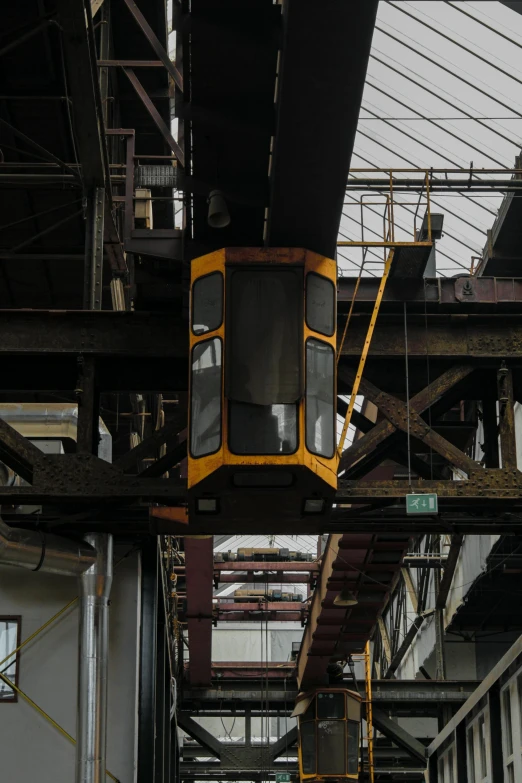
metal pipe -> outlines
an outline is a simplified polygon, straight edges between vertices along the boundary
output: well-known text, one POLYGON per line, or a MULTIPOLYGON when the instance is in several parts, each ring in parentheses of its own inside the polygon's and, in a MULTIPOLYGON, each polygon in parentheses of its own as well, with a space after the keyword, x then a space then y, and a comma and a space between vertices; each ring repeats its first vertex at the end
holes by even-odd
POLYGON ((96 563, 96 550, 86 542, 77 542, 41 531, 29 530, 14 527, 10 527, 0 520, 0 564, 15 566, 31 570, 70 576, 79 576, 96 563))
POLYGON ((113 566, 113 544, 111 535, 102 533, 91 533, 85 537, 86 543, 95 548, 97 553, 96 561, 80 578, 80 612, 78 698, 75 783, 104 783, 106 762, 108 647, 109 596, 112 582, 113 566))

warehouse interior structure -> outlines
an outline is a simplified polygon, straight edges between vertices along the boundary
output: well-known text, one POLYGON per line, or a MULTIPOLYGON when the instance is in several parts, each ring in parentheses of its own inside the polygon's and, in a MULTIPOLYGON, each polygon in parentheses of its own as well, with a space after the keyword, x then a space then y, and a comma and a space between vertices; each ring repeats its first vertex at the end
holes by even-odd
POLYGON ((230 782, 519 783, 522 779, 522 345, 522 2, 403 0, 5 0, 0 29, 0 779, 4 783, 226 783, 230 782))

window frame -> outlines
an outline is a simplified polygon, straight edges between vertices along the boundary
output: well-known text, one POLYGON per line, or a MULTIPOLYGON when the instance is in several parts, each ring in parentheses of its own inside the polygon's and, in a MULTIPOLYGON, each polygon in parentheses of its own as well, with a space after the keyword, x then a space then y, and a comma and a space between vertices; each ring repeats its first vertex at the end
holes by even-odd
POLYGON ((468 762, 468 783, 491 783, 491 761, 490 750, 488 740, 490 724, 489 711, 488 706, 483 707, 466 726, 466 746, 468 747, 469 732, 472 732, 473 740, 474 763, 473 768, 474 778, 470 778, 471 770, 471 766, 468 762), (482 751, 484 751, 484 755, 486 766, 485 772, 483 775, 482 758, 482 751), (484 727, 484 744, 482 747, 482 740, 480 733, 482 724, 484 727))
POLYGON ((439 756, 438 761, 439 778, 442 771, 442 778, 438 783, 454 783, 457 781, 456 766, 456 762, 455 741, 453 740, 444 750, 439 756))
POLYGON ((337 310, 337 287, 333 280, 314 271, 310 271, 305 276, 305 307, 304 305, 305 321, 306 325, 310 331, 325 337, 333 337, 336 331, 337 310), (333 290, 333 307, 332 330, 331 332, 323 332, 312 326, 308 320, 308 279, 313 276, 317 277, 328 282, 333 290))
POLYGON ((518 780, 522 774, 522 667, 519 667, 500 688, 501 717, 502 751, 503 768, 505 780, 509 780, 509 767, 513 770, 514 779, 518 780), (506 714, 507 704, 507 694, 509 694, 509 712, 511 744, 511 752, 509 752, 506 722, 508 718, 506 714))
POLYGON ((190 362, 189 366, 190 378, 189 405, 189 422, 188 453, 193 460, 202 459, 217 453, 220 451, 223 445, 223 378, 224 356, 224 345, 222 337, 211 332, 209 337, 205 337, 205 339, 199 340, 193 344, 190 353, 190 362), (218 447, 211 452, 199 455, 195 455, 192 450, 193 414, 193 358, 194 352, 197 348, 205 343, 210 343, 215 341, 219 341, 221 351, 220 384, 219 404, 220 414, 220 437, 218 447))
POLYGON ((304 444, 307 451, 317 457, 328 460, 334 458, 336 451, 337 434, 336 429, 336 356, 334 347, 330 343, 320 339, 314 335, 307 338, 305 342, 305 370, 304 374, 305 378, 304 401, 304 444), (333 446, 331 454, 327 455, 319 452, 309 447, 308 442, 309 435, 307 425, 308 391, 308 346, 310 342, 315 342, 326 347, 330 350, 333 357, 333 363, 332 408, 333 412, 332 421, 332 440, 333 446))
POLYGON ((300 403, 277 403, 271 406, 265 407, 275 407, 275 405, 289 405, 293 406, 295 410, 296 438, 296 444, 293 451, 283 452, 254 451, 248 452, 242 452, 237 450, 232 442, 230 434, 231 430, 232 410, 233 405, 254 405, 251 403, 243 403, 227 398, 226 397, 227 407, 227 436, 226 443, 228 451, 235 456, 242 457, 251 457, 256 456, 271 457, 288 457, 296 454, 300 448, 300 403))
POLYGON ((214 270, 200 276, 193 281, 191 288, 191 297, 190 326, 191 332, 194 337, 206 337, 221 328, 223 324, 225 304, 224 302, 225 288, 225 279, 222 271, 218 270, 214 270), (203 332, 196 332, 194 329, 194 298, 195 290, 199 282, 213 275, 218 275, 221 280, 221 318, 219 324, 213 328, 203 332))
MULTIPOLYGON (((16 648, 17 650, 15 657, 15 674, 13 682, 19 688, 20 664, 20 650, 17 649, 21 644, 21 635, 22 615, 0 615, 0 623, 4 622, 7 623, 17 623, 16 648)), ((5 698, 0 698, 0 704, 12 704, 18 702, 18 693, 14 689, 12 696, 5 698)))

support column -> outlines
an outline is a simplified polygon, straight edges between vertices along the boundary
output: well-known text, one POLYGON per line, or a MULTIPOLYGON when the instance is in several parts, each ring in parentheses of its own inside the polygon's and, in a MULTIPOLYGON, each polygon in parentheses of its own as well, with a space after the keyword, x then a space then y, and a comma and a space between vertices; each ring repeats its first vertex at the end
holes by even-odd
POLYGON ((156 726, 155 715, 156 693, 158 595, 158 553, 156 540, 144 544, 141 555, 141 619, 140 642, 139 686, 138 737, 138 746, 137 779, 138 783, 150 783, 155 780, 155 738, 156 726))
POLYGON ((85 536, 85 541, 97 550, 97 561, 80 578, 80 611, 77 733, 75 783, 105 783, 107 724, 107 705, 109 596, 112 582, 113 566, 113 551, 112 536, 104 533, 92 533, 85 536))
POLYGON ((515 433, 514 406, 514 399, 512 371, 503 365, 497 373, 499 408, 499 431, 501 450, 502 464, 502 468, 512 470, 517 468, 516 438, 515 433))
MULTIPOLYGON (((444 607, 435 608, 435 624, 436 642, 435 646, 436 656, 436 678, 442 680, 446 679, 445 651, 444 648, 444 607)), ((436 600, 436 604, 439 596, 441 581, 441 575, 439 569, 434 569, 434 585, 436 600)), ((437 550, 441 553, 441 548, 440 537, 438 537, 437 550)))
POLYGON ((504 783, 503 751, 502 749, 501 714, 500 688, 498 682, 495 682, 488 692, 489 720, 489 741, 491 765, 491 783, 504 783))
POLYGON ((84 266, 84 309, 95 310, 102 310, 102 286, 104 242, 104 219, 105 191, 103 187, 95 187, 88 194, 86 221, 85 261, 84 266))

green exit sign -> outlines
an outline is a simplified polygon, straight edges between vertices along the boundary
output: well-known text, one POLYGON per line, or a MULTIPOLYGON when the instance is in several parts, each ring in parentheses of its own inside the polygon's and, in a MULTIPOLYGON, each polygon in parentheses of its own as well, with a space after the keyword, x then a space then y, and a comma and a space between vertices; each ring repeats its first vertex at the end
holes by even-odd
POLYGON ((406 495, 406 514, 433 514, 438 513, 438 501, 437 494, 433 493, 427 494, 410 494, 406 495))
POLYGON ((276 783, 291 783, 291 775, 288 773, 276 773, 275 777, 276 783))

